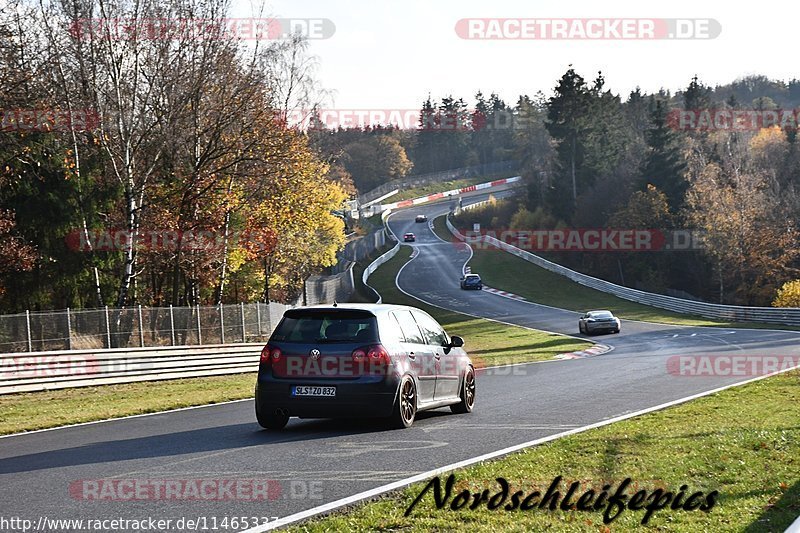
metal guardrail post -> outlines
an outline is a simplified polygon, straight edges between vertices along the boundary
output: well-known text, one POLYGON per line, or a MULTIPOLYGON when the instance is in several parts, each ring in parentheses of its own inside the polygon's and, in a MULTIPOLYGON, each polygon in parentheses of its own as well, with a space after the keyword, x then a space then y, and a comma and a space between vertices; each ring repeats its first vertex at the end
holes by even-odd
POLYGON ((171 345, 174 346, 176 345, 175 334, 174 315, 173 308, 173 307, 170 303, 169 310, 170 323, 171 329, 170 327, 171 335, 171 345))
POLYGON ((105 318, 106 332, 107 348, 111 349, 111 337, 110 328, 109 309, 107 305, 106 305, 104 309, 105 309, 105 318))
POLYGON ((201 312, 199 304, 196 305, 197 316, 196 321, 197 329, 198 341, 198 345, 202 345, 202 336, 201 321, 200 312, 201 312))
POLYGON ((144 326, 143 322, 142 307, 140 303, 138 306, 139 335, 140 341, 140 347, 144 347, 144 326))
POLYGON ((246 343, 246 329, 245 318, 244 303, 240 301, 241 326, 242 339, 242 343, 246 343))
POLYGON ((221 343, 225 345, 224 317, 224 314, 222 305, 220 302, 219 307, 220 323, 221 343))
POLYGON ((32 352, 32 344, 31 329, 30 314, 29 310, 26 310, 26 324, 27 340, 27 344, 28 352, 32 352))
POLYGON ((71 326, 70 309, 68 306, 66 309, 67 337, 67 350, 73 350, 72 344, 71 335, 71 326))

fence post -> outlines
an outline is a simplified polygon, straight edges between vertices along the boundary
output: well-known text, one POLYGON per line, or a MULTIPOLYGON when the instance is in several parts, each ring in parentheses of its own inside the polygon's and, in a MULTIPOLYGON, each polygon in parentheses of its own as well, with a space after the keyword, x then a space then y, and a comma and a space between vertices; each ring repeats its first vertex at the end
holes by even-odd
POLYGON ((221 344, 225 344, 224 318, 223 308, 221 303, 219 304, 220 324, 221 340, 221 344))
POLYGON ((174 346, 176 345, 175 336, 174 316, 172 303, 171 305, 170 303, 169 310, 170 321, 171 331, 171 345, 174 346))
POLYGON ((261 302, 256 302, 256 310, 258 326, 258 334, 260 338, 262 336, 261 317, 261 302))
POLYGON ((140 303, 138 306, 139 335, 140 339, 140 347, 144 347, 144 328, 142 312, 142 307, 140 303))
POLYGON ((27 342, 28 352, 32 352, 32 346, 31 329, 30 314, 29 310, 26 310, 26 324, 27 338, 27 342))
POLYGON ((110 330, 109 309, 107 305, 105 307, 105 316, 106 332, 107 348, 111 349, 111 337, 110 330))
POLYGON ((72 345, 71 334, 71 326, 70 309, 68 306, 66 309, 67 335, 67 347, 68 351, 73 349, 72 345))
POLYGON ((244 303, 240 301, 241 326, 242 339, 242 343, 246 343, 246 329, 245 318, 244 303))
POLYGON ((201 327, 200 308, 199 304, 196 304, 197 316, 196 321, 197 329, 198 341, 198 345, 202 345, 202 332, 201 327))

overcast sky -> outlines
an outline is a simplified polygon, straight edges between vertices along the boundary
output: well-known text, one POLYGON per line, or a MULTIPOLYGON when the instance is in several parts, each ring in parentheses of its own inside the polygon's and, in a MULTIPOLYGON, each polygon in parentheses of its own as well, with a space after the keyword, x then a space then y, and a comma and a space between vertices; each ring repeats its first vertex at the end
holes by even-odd
MULTIPOLYGON (((672 0, 651 7, 645 2, 470 0, 267 0, 271 16, 293 18, 327 18, 336 25, 335 33, 328 39, 312 40, 310 49, 320 60, 319 77, 324 87, 335 92, 334 107, 348 109, 416 109, 429 92, 436 98, 449 94, 464 97, 471 106, 478 89, 489 95, 493 90, 512 105, 519 94, 535 94, 539 89, 549 95, 558 79, 571 63, 588 80, 594 79, 598 70, 603 70, 608 88, 624 97, 637 86, 650 93, 663 87, 674 91, 685 87, 695 73, 708 85, 726 83, 748 74, 761 74, 785 80, 800 76, 796 59, 798 3, 786 1, 784 8, 770 3, 711 2, 672 0), (715 19, 722 28, 719 36, 710 40, 469 40, 460 38, 455 29, 459 18, 645 18, 715 19)), ((247 0, 235 0, 235 14, 246 14, 251 3, 247 0)))

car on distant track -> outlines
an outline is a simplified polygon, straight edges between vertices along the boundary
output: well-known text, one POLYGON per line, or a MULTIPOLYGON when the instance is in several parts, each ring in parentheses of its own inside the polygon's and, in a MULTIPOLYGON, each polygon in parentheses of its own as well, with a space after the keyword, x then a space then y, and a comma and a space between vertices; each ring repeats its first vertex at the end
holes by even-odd
POLYGON ((478 274, 471 273, 465 275, 460 278, 460 288, 463 290, 468 290, 472 289, 477 290, 482 290, 483 286, 482 284, 482 280, 478 274))
POLYGON ((579 332, 587 335, 600 332, 608 332, 619 333, 621 324, 620 320, 607 310, 594 310, 586 313, 580 317, 578 322, 579 332))
POLYGON ((423 223, 428 221, 428 217, 424 214, 420 214, 415 217, 415 222, 418 223, 423 223))
POLYGON ((262 427, 275 430, 283 428, 290 418, 386 417, 394 427, 406 428, 412 425, 418 412, 448 406, 455 413, 469 413, 473 410, 476 388, 474 367, 463 347, 462 337, 448 335, 438 322, 422 310, 407 306, 383 304, 335 304, 295 308, 286 311, 261 353, 255 393, 255 411, 258 422, 262 427))
POLYGON ((416 234, 408 232, 410 233, 405 233, 403 237, 404 242, 415 242, 416 238, 415 239, 415 235, 416 234))

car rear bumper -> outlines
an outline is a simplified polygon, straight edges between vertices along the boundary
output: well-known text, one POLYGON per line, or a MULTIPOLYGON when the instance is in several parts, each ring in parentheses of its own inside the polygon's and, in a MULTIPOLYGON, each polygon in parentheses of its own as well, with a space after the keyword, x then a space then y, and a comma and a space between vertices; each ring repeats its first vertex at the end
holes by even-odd
POLYGON ((290 416, 313 418, 360 417, 385 417, 391 415, 399 381, 393 377, 375 376, 366 376, 351 380, 331 379, 276 379, 270 374, 260 372, 256 387, 255 398, 259 412, 270 413, 280 409, 288 412, 290 416), (293 397, 290 390, 296 385, 336 386, 336 393, 335 397, 293 397))
POLYGON ((619 329, 619 325, 615 323, 605 323, 597 324, 587 323, 586 328, 588 332, 611 332, 615 331, 619 329))

